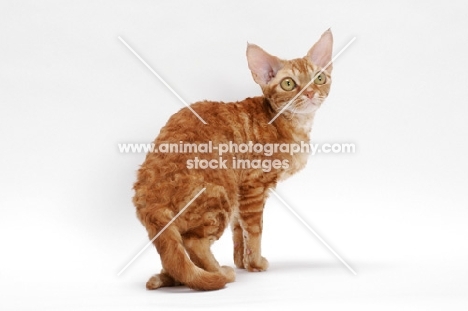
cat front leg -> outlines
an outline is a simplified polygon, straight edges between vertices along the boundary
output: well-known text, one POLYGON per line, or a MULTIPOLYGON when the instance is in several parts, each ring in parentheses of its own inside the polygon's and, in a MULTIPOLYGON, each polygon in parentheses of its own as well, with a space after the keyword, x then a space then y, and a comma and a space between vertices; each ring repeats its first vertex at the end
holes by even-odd
POLYGON ((252 272, 265 271, 268 267, 268 263, 267 259, 261 256, 261 242, 263 222, 263 205, 262 210, 258 211, 241 212, 239 222, 243 230, 243 242, 244 246, 243 253, 243 265, 245 269, 252 272))
POLYGON ((243 230, 239 222, 238 216, 234 216, 231 222, 231 226, 233 235, 234 255, 234 262, 237 268, 245 269, 243 260, 244 256, 244 251, 243 230))
POLYGON ((261 256, 261 241, 263 225, 263 211, 267 195, 263 186, 249 184, 249 185, 244 184, 240 191, 240 196, 238 213, 232 223, 234 238, 234 255, 236 266, 247 269, 249 271, 265 271, 268 267, 268 262, 265 258, 261 256))

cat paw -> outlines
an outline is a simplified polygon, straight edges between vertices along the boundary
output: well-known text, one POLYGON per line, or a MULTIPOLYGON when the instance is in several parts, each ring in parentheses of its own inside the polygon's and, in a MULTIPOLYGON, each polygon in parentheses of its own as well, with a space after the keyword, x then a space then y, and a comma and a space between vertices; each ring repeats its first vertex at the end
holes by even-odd
POLYGON ((236 276, 235 272, 233 268, 229 266, 221 266, 220 268, 223 275, 225 275, 229 283, 235 281, 236 276))
POLYGON ((269 264, 267 259, 263 257, 262 256, 260 260, 258 263, 254 262, 250 262, 244 263, 245 268, 250 272, 257 272, 266 271, 268 268, 269 264))

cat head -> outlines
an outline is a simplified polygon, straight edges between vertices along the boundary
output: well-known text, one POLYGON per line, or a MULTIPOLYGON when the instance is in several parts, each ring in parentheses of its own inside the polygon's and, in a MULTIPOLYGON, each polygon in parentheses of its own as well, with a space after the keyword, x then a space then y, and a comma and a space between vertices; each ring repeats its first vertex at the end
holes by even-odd
POLYGON ((289 103, 293 98, 294 100, 285 111, 286 114, 309 114, 315 112, 321 105, 328 95, 331 83, 331 79, 332 63, 331 65, 333 39, 331 30, 327 30, 308 52, 305 57, 291 60, 283 60, 269 54, 258 46, 253 44, 248 44, 247 51, 248 66, 256 83, 260 85, 264 95, 269 101, 272 107, 275 111, 279 111, 289 103), (314 80, 311 84, 307 86, 312 79, 314 80))

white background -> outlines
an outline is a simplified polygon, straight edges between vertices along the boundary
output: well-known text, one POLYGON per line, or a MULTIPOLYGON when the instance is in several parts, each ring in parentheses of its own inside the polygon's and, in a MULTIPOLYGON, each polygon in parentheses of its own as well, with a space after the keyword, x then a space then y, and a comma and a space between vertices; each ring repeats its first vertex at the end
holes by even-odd
MULTIPOLYGON (((261 309, 282 308, 328 310, 465 310, 468 306, 468 246, 467 143, 468 7, 465 1, 352 1, 2 1, 0 5, 0 310, 96 310, 261 309), (306 169, 278 187, 278 193, 359 273, 354 277, 274 196, 267 202, 263 251, 272 266, 266 273, 237 272, 237 281, 216 292, 195 292, 182 287, 145 291, 146 280, 160 269, 159 257, 151 247, 118 278, 117 273, 147 242, 146 232, 135 217, 131 187, 145 154, 119 154, 117 143, 152 141, 171 114, 184 107, 118 39, 120 35, 188 102, 205 99, 231 101, 261 94, 251 78, 244 54, 247 40, 282 58, 302 57, 328 27, 333 27, 336 53, 355 36, 356 40, 334 64, 332 93, 316 117, 312 138, 314 142, 352 142, 358 147, 354 155, 321 155, 311 158, 306 169)), ((229 230, 213 249, 220 263, 233 265, 229 230)))

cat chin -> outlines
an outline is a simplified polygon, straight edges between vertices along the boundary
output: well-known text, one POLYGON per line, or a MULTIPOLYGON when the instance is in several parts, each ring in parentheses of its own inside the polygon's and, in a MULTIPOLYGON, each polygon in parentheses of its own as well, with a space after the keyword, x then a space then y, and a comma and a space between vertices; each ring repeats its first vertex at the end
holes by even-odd
POLYGON ((296 109, 295 108, 294 113, 298 114, 302 114, 304 115, 308 114, 312 114, 316 112, 319 108, 321 104, 322 103, 318 103, 312 102, 310 103, 308 103, 305 108, 300 109, 296 109))

